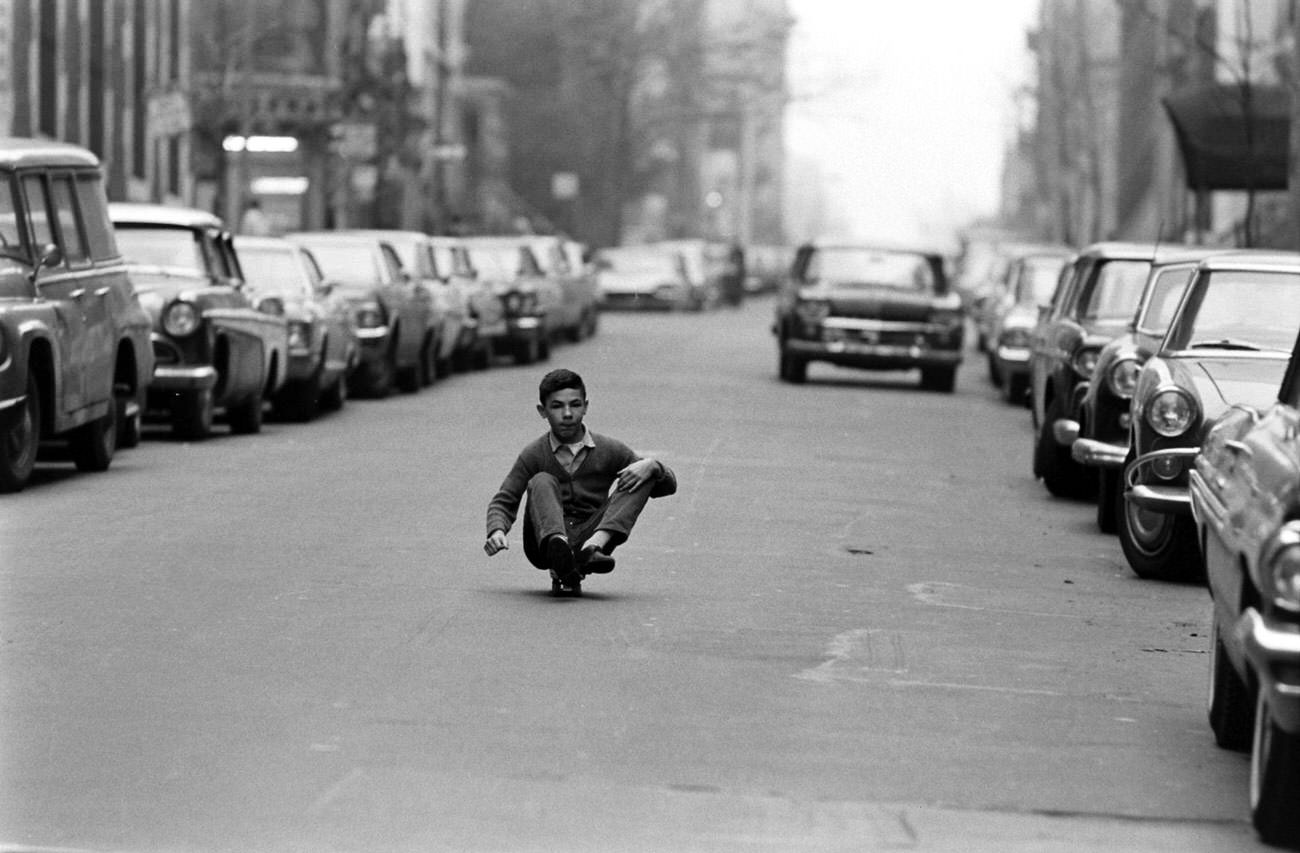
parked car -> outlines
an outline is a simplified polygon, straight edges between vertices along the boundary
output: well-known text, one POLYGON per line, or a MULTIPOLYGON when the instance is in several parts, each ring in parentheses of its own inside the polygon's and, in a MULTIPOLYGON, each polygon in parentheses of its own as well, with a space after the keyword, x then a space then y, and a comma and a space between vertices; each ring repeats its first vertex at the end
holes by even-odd
POLYGON ((258 433, 262 426, 264 401, 274 396, 284 382, 287 364, 288 334, 284 316, 257 310, 246 291, 242 270, 229 232, 220 219, 202 210, 149 204, 115 203, 108 206, 119 244, 141 302, 152 318, 155 367, 148 391, 148 412, 166 417, 177 437, 195 440, 209 436, 217 409, 223 409, 232 434, 258 433))
POLYGON ((359 343, 352 324, 351 310, 345 299, 325 282, 323 274, 309 250, 282 238, 237 236, 235 243, 251 298, 259 305, 265 300, 278 300, 287 322, 288 344, 285 382, 272 401, 277 414, 292 420, 306 421, 314 418, 320 409, 336 410, 344 406, 348 377, 359 358, 359 343))
POLYGON ((493 237, 465 237, 470 259, 479 277, 488 282, 503 303, 508 333, 498 341, 499 354, 510 355, 516 364, 529 364, 550 358, 551 344, 556 333, 553 323, 563 299, 559 284, 544 273, 530 246, 519 241, 506 241, 493 237))
POLYGON ((723 297, 726 268, 727 247, 723 243, 696 238, 660 241, 652 244, 666 249, 678 251, 683 258, 691 292, 690 307, 696 311, 715 307, 723 297))
POLYGON ((355 332, 360 342, 360 363, 350 376, 350 390, 372 397, 387 397, 394 384, 404 393, 414 393, 435 379, 438 323, 430 293, 407 273, 393 244, 375 235, 321 231, 292 233, 287 238, 311 251, 329 284, 350 304, 355 332))
POLYGON ((1131 568, 1140 578, 1197 579, 1203 570, 1188 493, 1188 469, 1204 440, 1206 427, 1235 403, 1261 409, 1275 397, 1300 325, 1300 254, 1252 255, 1225 254, 1206 258, 1199 265, 1157 350, 1147 359, 1138 375, 1130 410, 1131 431, 1129 461, 1124 471, 1125 499, 1119 526, 1120 543, 1131 568))
POLYGON ((778 337, 778 376, 786 382, 804 382, 808 363, 821 361, 844 366, 880 370, 920 369, 922 388, 952 392, 962 355, 964 319, 958 295, 950 293, 942 254, 932 251, 890 248, 861 244, 810 244, 799 247, 790 276, 778 300, 773 330, 778 337))
POLYGON ((523 237, 532 250, 543 272, 559 285, 562 296, 558 313, 553 324, 555 334, 562 335, 573 343, 595 334, 597 328, 598 300, 596 279, 593 272, 581 257, 581 251, 573 252, 579 245, 562 237, 545 235, 523 237))
POLYGON ((136 297, 114 240, 99 161, 91 152, 72 145, 38 140, 8 139, 0 143, 0 335, 0 492, 16 492, 29 483, 42 439, 65 439, 77 469, 100 472, 109 468, 121 436, 125 445, 138 442, 140 413, 153 364, 148 317, 136 297))
POLYGON ((596 254, 597 282, 601 307, 609 309, 634 308, 686 309, 694 307, 696 297, 687 273, 685 260, 678 250, 655 244, 605 248, 596 254))
POLYGON ((986 355, 990 380, 999 389, 1004 400, 1010 403, 1023 404, 1028 403, 1030 343, 1042 307, 1050 304, 1052 295, 1071 256, 1067 254, 1048 253, 1021 256, 1012 263, 1005 278, 1006 292, 1002 297, 985 303, 987 348, 986 355))
MULTIPOLYGON (((1015 295, 1021 278, 1029 277, 1035 281, 1021 291, 1046 290, 1048 298, 1063 266, 1073 256, 1073 250, 1066 246, 1027 244, 1014 244, 1003 248, 1000 262, 995 266, 996 276, 979 292, 973 295, 968 311, 976 331, 976 345, 978 350, 987 353, 990 377, 996 387, 1001 380, 994 363, 994 346, 997 322, 1015 303, 1015 295)), ((1041 304, 1047 303, 1046 297, 1041 304)))
POLYGON ((427 292, 433 305, 433 316, 438 318, 435 335, 434 374, 438 377, 449 375, 457 361, 464 361, 466 353, 475 347, 475 328, 471 321, 467 295, 460 289, 450 285, 447 274, 439 268, 431 237, 420 232, 405 230, 374 230, 367 231, 343 232, 376 236, 388 242, 397 252, 404 268, 421 289, 427 292))
POLYGON ((1189 477, 1191 509, 1201 543, 1213 612, 1211 632, 1209 722, 1218 746, 1251 752, 1249 800, 1253 824, 1264 843, 1300 848, 1300 706, 1300 342, 1297 338, 1277 397, 1260 411, 1245 405, 1232 406, 1207 434, 1189 477))
POLYGON ((793 253, 788 247, 768 244, 749 245, 746 254, 746 270, 745 289, 747 294, 753 295, 773 292, 777 291, 788 269, 793 253))
POLYGON ((490 284, 478 276, 469 255, 468 249, 461 238, 452 236, 431 236, 429 239, 439 274, 444 277, 449 287, 460 293, 468 308, 467 323, 472 331, 472 343, 469 349, 463 349, 455 356, 457 369, 483 369, 489 366, 493 352, 501 348, 500 343, 508 332, 502 300, 493 290, 490 284))
MULTIPOLYGON (((1075 418, 1077 437, 1070 448, 1075 462, 1097 471, 1097 525, 1102 532, 1117 533, 1123 493, 1121 475, 1128 453, 1131 429, 1130 406, 1140 367, 1158 345, 1169 325, 1174 311, 1200 260, 1216 251, 1208 249, 1181 249, 1159 251, 1150 272, 1128 331, 1107 343, 1100 351, 1075 418)), ((1058 429, 1068 432, 1068 423, 1058 429)))
POLYGON ((1074 460, 1071 447, 1078 434, 1073 413, 1078 410, 1101 348, 1124 331, 1134 314, 1155 254, 1154 245, 1138 243, 1097 243, 1082 249, 1062 274, 1050 304, 1041 310, 1030 340, 1029 377, 1034 438, 1032 470, 1052 495, 1077 497, 1090 495, 1095 486, 1095 475, 1074 460))

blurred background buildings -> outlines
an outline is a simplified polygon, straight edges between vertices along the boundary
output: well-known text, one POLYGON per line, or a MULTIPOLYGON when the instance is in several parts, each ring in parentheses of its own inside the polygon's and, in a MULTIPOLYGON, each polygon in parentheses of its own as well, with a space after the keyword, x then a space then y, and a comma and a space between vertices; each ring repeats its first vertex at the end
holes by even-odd
POLYGON ((596 4, 541 0, 278 0, 0 0, 0 132, 80 143, 102 156, 113 198, 187 204, 213 210, 233 223, 251 200, 258 199, 277 230, 359 226, 415 228, 434 232, 563 230, 596 245, 673 235, 781 242, 784 170, 785 44, 792 21, 782 0, 613 0, 596 4))

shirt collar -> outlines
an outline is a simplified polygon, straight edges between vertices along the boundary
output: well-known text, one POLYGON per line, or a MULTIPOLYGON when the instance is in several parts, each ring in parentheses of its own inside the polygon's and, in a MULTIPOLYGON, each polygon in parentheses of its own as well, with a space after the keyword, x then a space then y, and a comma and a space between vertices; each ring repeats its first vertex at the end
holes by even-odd
MULTIPOLYGON (((574 448, 574 454, 581 448, 593 448, 596 446, 590 430, 584 425, 583 437, 580 441, 567 446, 574 448)), ((553 433, 548 430, 547 434, 550 448, 553 453, 557 451, 560 446, 565 446, 555 436, 553 433)))

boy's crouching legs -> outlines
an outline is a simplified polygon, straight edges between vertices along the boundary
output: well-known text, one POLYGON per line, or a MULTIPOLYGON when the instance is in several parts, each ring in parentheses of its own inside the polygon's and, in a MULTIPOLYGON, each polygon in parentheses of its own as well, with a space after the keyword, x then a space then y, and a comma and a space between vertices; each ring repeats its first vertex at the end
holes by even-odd
POLYGON ((552 570, 560 580, 572 577, 576 571, 572 546, 568 539, 559 482, 552 474, 539 473, 530 480, 527 487, 527 503, 523 535, 525 556, 536 568, 552 570))

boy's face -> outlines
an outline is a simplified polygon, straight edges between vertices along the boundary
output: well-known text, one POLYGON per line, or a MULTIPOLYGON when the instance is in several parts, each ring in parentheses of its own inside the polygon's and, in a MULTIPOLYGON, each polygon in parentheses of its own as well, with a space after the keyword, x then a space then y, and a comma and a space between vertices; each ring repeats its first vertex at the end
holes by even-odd
POLYGON ((583 434, 583 421, 587 408, 587 401, 581 392, 576 389, 564 388, 551 393, 544 404, 538 404, 538 413, 547 420, 552 434, 562 443, 569 444, 579 441, 583 434))

